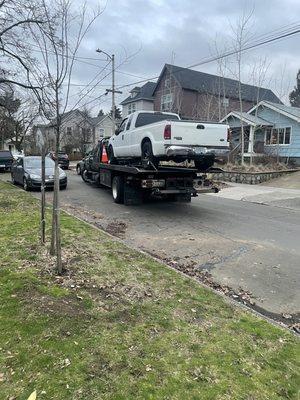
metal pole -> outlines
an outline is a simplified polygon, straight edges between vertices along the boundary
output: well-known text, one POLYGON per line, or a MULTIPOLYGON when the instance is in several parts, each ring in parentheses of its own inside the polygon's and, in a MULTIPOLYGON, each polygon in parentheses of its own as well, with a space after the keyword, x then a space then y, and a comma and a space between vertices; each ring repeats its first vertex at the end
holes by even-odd
POLYGON ((42 152, 41 171, 42 172, 41 179, 41 241, 43 245, 45 242, 45 145, 43 145, 42 148, 42 152))
POLYGON ((112 134, 114 134, 115 130, 115 57, 113 53, 111 57, 112 65, 112 134))

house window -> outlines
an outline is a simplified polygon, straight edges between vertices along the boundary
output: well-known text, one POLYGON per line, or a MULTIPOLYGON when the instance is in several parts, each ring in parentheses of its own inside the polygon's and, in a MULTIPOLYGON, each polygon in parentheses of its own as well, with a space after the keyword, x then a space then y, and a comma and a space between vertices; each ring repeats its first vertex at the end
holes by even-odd
POLYGON ((72 127, 67 127, 66 130, 67 135, 71 135, 72 133, 72 127))
POLYGON ((229 99, 225 97, 223 99, 222 97, 221 103, 222 101, 222 105, 225 107, 228 107, 229 105, 229 99))
POLYGON ((101 128, 99 130, 99 137, 102 138, 104 137, 104 130, 105 129, 101 128))
POLYGON ((285 128, 285 133, 284 144, 290 144, 291 130, 291 129, 292 128, 289 127, 285 128))
POLYGON ((288 127, 284 128, 272 128, 274 129, 268 128, 266 129, 265 140, 265 144, 268 145, 286 145, 290 144, 291 132, 291 127, 288 127))
POLYGON ((166 78, 164 82, 164 84, 165 88, 169 88, 170 86, 170 78, 166 78))
POLYGON ((173 96, 172 93, 170 94, 162 95, 161 100, 161 111, 170 111, 172 108, 172 100, 173 96))
POLYGON ((130 114, 136 111, 136 103, 130 103, 128 106, 128 114, 130 114))

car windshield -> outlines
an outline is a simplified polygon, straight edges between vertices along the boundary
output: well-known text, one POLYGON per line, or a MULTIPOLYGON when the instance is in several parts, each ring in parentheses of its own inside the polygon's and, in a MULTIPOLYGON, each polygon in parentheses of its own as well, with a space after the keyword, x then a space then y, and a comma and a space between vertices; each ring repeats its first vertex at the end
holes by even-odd
MULTIPOLYGON (((29 169, 41 169, 41 157, 26 157, 24 160, 24 166, 29 169)), ((45 160, 45 167, 48 168, 54 168, 55 163, 54 162, 53 160, 48 157, 46 157, 45 160)))

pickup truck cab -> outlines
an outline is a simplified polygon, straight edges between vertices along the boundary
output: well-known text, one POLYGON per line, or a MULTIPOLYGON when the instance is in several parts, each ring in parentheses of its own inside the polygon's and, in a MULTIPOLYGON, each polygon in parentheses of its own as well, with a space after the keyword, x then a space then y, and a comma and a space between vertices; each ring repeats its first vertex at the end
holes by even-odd
POLYGON ((119 128, 109 140, 108 149, 108 154, 110 163, 116 163, 120 159, 135 159, 148 160, 152 163, 158 165, 159 161, 172 160, 176 162, 181 162, 187 160, 194 160, 196 168, 200 170, 205 170, 212 166, 216 155, 223 154, 229 151, 228 132, 229 127, 225 124, 211 123, 205 123, 194 121, 187 121, 181 120, 177 114, 172 113, 149 111, 139 111, 131 114, 123 120, 119 128))

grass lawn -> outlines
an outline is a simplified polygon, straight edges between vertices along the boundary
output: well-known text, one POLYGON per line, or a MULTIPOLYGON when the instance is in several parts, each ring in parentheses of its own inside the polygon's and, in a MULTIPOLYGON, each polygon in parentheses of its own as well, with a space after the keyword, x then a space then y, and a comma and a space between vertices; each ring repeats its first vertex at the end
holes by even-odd
POLYGON ((55 275, 54 260, 39 243, 39 204, 31 195, 0 181, 0 399, 26 399, 36 389, 37 399, 78 400, 185 399, 254 400, 299 399, 299 341, 295 336, 229 304, 215 294, 153 260, 114 241, 105 234, 70 216, 62 214, 63 255, 66 272, 62 278, 55 275))

